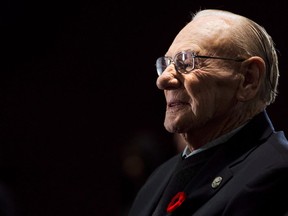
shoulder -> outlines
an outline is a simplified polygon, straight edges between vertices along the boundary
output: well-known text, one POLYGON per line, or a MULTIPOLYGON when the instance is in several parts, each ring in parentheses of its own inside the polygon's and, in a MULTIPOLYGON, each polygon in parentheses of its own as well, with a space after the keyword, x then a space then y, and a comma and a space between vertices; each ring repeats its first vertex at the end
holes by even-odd
POLYGON ((280 132, 273 132, 273 134, 268 138, 264 144, 260 146, 260 150, 259 152, 265 155, 270 158, 270 162, 272 158, 273 159, 288 166, 288 141, 283 131, 278 131, 280 132))

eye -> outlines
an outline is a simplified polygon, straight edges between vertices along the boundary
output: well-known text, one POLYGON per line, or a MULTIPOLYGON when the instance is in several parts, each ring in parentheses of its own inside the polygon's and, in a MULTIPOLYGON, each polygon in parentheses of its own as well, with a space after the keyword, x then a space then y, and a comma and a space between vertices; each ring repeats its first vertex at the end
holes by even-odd
POLYGON ((181 70, 182 73, 189 72, 192 70, 193 70, 194 66, 194 59, 191 53, 189 52, 181 52, 183 53, 179 53, 176 57, 175 62, 176 60, 176 66, 177 66, 179 70, 181 70))

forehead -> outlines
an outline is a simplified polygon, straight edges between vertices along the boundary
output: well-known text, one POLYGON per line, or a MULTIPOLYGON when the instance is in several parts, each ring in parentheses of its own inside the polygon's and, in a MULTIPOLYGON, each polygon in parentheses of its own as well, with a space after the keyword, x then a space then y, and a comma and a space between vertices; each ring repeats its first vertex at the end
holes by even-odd
POLYGON ((168 51, 169 54, 175 55, 179 51, 187 49, 191 49, 197 52, 212 52, 216 50, 218 51, 228 46, 227 40, 231 34, 231 29, 234 22, 230 19, 221 17, 213 15, 209 16, 197 17, 187 24, 178 34, 175 38, 168 51))

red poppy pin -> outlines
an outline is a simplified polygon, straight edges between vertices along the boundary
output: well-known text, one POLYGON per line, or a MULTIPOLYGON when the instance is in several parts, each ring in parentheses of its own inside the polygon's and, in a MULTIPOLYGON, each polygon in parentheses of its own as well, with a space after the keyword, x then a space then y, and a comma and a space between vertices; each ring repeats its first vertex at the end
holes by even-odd
POLYGON ((184 202, 186 198, 186 194, 183 192, 178 192, 172 199, 168 206, 166 210, 168 212, 166 213, 170 213, 172 212, 176 209, 184 202))

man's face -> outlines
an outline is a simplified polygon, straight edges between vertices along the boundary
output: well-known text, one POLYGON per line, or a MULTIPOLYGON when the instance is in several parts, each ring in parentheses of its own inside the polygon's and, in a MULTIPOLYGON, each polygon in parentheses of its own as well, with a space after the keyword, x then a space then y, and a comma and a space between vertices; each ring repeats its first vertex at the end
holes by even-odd
MULTIPOLYGON (((163 89, 167 104, 164 125, 169 132, 185 133, 191 131, 200 130, 208 127, 215 131, 218 123, 231 117, 231 113, 235 110, 235 106, 237 102, 235 94, 236 94, 239 81, 237 74, 228 64, 233 64, 224 60, 211 59, 195 59, 196 67, 192 72, 186 74, 178 73, 173 64, 166 68, 162 75, 158 76, 157 83, 158 88, 163 89)), ((202 17, 191 22, 181 30, 173 42, 165 56, 173 58, 179 52, 187 50, 192 50, 200 55, 214 55, 233 58, 232 56, 225 56, 227 50, 229 50, 229 45, 225 42, 228 36, 229 24, 222 20, 217 20, 212 17, 202 17), (219 52, 220 48, 224 51, 219 52)))

